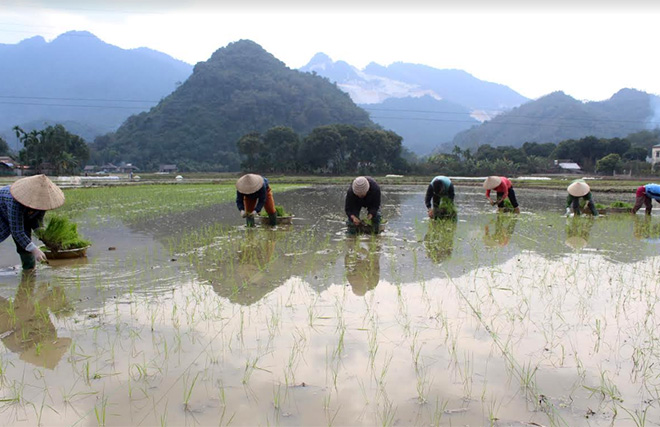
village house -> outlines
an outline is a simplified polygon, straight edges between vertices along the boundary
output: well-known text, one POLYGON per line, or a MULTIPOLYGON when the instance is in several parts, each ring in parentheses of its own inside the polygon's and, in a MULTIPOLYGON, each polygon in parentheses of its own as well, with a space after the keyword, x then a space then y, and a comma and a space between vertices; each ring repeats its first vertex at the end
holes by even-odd
POLYGON ((160 164, 159 171, 161 173, 172 173, 177 172, 177 166, 173 164, 162 164, 161 166, 160 164))
POLYGON ((655 168, 655 164, 660 162, 660 144, 657 144, 652 147, 651 157, 649 160, 647 157, 647 161, 651 163, 653 168, 655 168))
POLYGON ((560 173, 581 173, 582 171, 580 166, 576 163, 570 160, 555 160, 554 163, 556 171, 560 173))
POLYGON ((10 157, 6 156, 0 156, 0 175, 15 175, 20 174, 21 169, 20 169, 18 164, 10 157))

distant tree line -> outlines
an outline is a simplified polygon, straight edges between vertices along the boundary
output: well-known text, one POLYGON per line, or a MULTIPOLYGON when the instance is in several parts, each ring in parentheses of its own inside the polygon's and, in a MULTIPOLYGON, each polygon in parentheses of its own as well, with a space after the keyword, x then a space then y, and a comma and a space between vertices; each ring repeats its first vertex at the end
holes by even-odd
POLYGON ((394 132, 342 124, 315 127, 307 136, 301 136, 288 127, 281 126, 273 127, 262 134, 258 132, 249 133, 240 138, 237 144, 238 151, 242 158, 241 167, 246 171, 278 172, 286 173, 336 174, 402 172, 408 170, 408 164, 402 157, 402 138, 394 132))
POLYGON ((15 125, 14 130, 23 147, 18 154, 18 159, 21 164, 29 166, 36 172, 49 172, 57 175, 76 174, 82 170, 89 157, 89 148, 84 139, 77 135, 68 132, 63 125, 49 126, 41 130, 32 130, 28 132, 15 125))
MULTIPOLYGON (((660 175, 660 170, 653 171, 650 164, 645 161, 654 145, 660 144, 660 129, 636 132, 623 138, 598 138, 591 136, 554 143, 525 142, 521 147, 481 145, 474 151, 455 146, 451 152, 434 154, 422 159, 416 159, 402 145, 402 138, 392 131, 342 124, 315 127, 306 135, 297 134, 291 127, 275 126, 263 133, 253 132, 243 135, 236 143, 236 151, 244 171, 313 174, 351 174, 406 173, 423 175, 442 174, 458 176, 481 176, 495 174, 509 175, 557 172, 555 161, 570 161, 578 163, 584 172, 608 175, 615 173, 630 173, 634 175, 660 175)), ((60 124, 40 130, 26 131, 16 125, 14 130, 23 147, 18 153, 17 160, 39 172, 46 170, 56 174, 79 174, 90 157, 90 148, 82 138, 69 132, 60 124)), ((4 140, 0 139, 0 155, 14 155, 4 140)), ((180 170, 195 170, 194 165, 178 164, 180 170)))
POLYGON ((548 143, 526 142, 521 147, 481 145, 474 151, 455 146, 452 152, 431 155, 414 165, 415 172, 422 174, 442 173, 448 175, 480 176, 496 174, 508 175, 523 174, 546 173, 556 171, 555 160, 575 162, 586 172, 609 175, 616 173, 631 173, 635 175, 652 175, 651 165, 645 161, 653 145, 660 143, 660 130, 651 131, 638 132, 623 138, 598 138, 590 136, 577 140, 570 139, 559 143, 548 143))

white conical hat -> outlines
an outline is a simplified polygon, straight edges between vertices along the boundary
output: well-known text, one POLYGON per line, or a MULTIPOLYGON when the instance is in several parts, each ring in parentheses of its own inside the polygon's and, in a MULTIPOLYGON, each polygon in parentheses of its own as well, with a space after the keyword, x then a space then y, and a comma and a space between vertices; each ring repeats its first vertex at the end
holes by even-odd
POLYGON ((365 197, 370 187, 368 180, 363 176, 359 177, 355 178, 352 184, 352 189, 354 194, 359 197, 365 197))
POLYGON ((19 179, 10 186, 10 192, 14 199, 24 206, 37 210, 48 210, 55 209, 63 205, 65 201, 65 197, 61 189, 54 184, 49 178, 42 174, 19 179))
POLYGON ((241 193, 246 194, 252 194, 256 192, 262 188, 264 184, 264 181, 262 176, 255 174, 246 174, 237 180, 236 185, 237 190, 241 193))
POLYGON ((502 180, 499 176, 491 176, 487 177, 483 184, 483 187, 488 190, 491 190, 495 188, 500 185, 502 180))
POLYGON ((590 192, 590 188, 588 184, 582 181, 578 181, 570 184, 567 189, 568 193, 572 196, 577 197, 582 197, 590 192))

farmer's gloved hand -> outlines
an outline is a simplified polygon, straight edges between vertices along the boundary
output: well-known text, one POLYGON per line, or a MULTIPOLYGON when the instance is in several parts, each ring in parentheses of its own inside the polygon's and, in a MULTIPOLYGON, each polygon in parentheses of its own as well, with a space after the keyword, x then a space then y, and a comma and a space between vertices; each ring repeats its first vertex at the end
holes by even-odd
POLYGON ((354 215, 353 216, 352 214, 351 219, 356 226, 360 225, 361 222, 359 218, 354 215))
POLYGON ((30 252, 34 255, 36 261, 39 262, 43 262, 47 260, 46 255, 37 247, 30 252))
POLYGON ((570 209, 568 206, 566 209, 565 215, 568 216, 570 215, 570 209))
POLYGON ((433 218, 434 212, 433 213, 433 208, 430 208, 428 211, 428 216, 429 218, 433 218))
POLYGON ((240 211, 241 217, 245 218, 246 216, 246 212, 243 210, 240 211))
POLYGON ((253 211, 249 213, 249 216, 253 217, 259 214, 257 213, 259 212, 253 211))

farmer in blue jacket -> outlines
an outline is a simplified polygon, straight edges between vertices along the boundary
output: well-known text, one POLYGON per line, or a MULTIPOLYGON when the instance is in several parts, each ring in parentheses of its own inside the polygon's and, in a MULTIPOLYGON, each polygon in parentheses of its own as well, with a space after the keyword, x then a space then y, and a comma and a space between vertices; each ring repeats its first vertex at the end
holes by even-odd
POLYGON ((11 235, 14 241, 24 269, 31 269, 35 267, 36 261, 46 261, 46 256, 31 240, 31 231, 39 227, 47 210, 55 209, 64 204, 65 197, 62 191, 43 174, 20 179, 9 186, 0 187, 0 243, 11 235))
POLYGON ((453 204, 455 195, 453 184, 449 178, 445 176, 435 176, 427 188, 425 199, 425 205, 428 211, 429 218, 436 218, 441 217, 445 214, 439 210, 441 202, 453 204))
POLYGON ((632 214, 636 214, 643 204, 645 205, 646 215, 651 215, 652 207, 652 200, 656 200, 656 202, 660 203, 660 185, 651 183, 639 187, 636 192, 636 201, 634 206, 631 211, 632 214))

